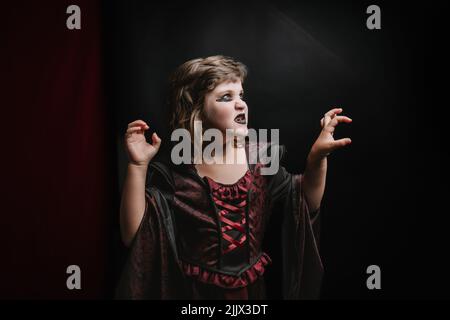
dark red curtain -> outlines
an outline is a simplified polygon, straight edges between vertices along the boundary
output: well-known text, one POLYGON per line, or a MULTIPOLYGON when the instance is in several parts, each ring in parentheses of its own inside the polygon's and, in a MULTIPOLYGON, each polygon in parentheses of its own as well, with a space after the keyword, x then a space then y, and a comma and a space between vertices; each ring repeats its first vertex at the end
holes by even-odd
POLYGON ((2 152, 2 203, 0 283, 0 298, 106 298, 111 294, 110 235, 111 226, 117 217, 113 197, 115 177, 111 176, 114 160, 111 156, 111 136, 107 111, 102 97, 101 76, 100 10, 98 1, 31 1, 2 5, 3 34, 1 40, 3 137, 2 152), (81 30, 69 30, 66 26, 66 7, 76 3, 81 9, 81 30), (70 265, 78 265, 81 269, 81 290, 69 290, 66 286, 66 268, 70 265))

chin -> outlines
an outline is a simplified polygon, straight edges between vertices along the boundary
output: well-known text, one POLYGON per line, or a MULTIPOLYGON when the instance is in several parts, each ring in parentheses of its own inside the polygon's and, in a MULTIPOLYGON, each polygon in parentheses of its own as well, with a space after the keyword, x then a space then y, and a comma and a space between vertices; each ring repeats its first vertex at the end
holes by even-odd
POLYGON ((245 125, 241 124, 237 124, 233 123, 227 129, 223 129, 224 134, 226 131, 227 130, 232 130, 233 134, 234 135, 240 137, 244 137, 248 135, 249 130, 246 124, 245 125))
POLYGON ((246 136, 248 135, 248 131, 249 131, 246 125, 245 127, 241 126, 242 127, 235 128, 235 132, 237 136, 246 136))

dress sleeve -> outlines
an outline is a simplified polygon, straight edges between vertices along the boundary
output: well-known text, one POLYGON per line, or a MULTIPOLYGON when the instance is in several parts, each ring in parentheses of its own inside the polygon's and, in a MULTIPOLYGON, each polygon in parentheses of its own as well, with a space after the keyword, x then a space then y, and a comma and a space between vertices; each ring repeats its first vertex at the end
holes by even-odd
POLYGON ((118 284, 116 288, 115 297, 118 299, 173 299, 182 298, 185 293, 183 286, 184 283, 178 268, 177 262, 173 255, 168 239, 161 208, 158 204, 158 195, 157 190, 153 189, 146 189, 145 196, 146 202, 144 215, 138 230, 130 246, 128 256, 118 284))
POLYGON ((145 211, 137 232, 129 248, 128 255, 125 266, 122 272, 116 291, 116 298, 121 299, 141 299, 158 298, 152 294, 149 285, 155 281, 151 278, 155 270, 155 261, 159 255, 160 248, 158 246, 158 241, 157 236, 159 232, 157 223, 155 223, 155 204, 149 193, 146 190, 145 197, 145 211))
MULTIPOLYGON (((268 192, 274 202, 278 201, 282 203, 283 210, 282 237, 282 248, 283 270, 282 280, 283 286, 283 295, 284 299, 317 299, 320 295, 321 280, 323 273, 323 266, 319 252, 320 208, 311 213, 302 186, 303 174, 290 174, 284 167, 280 165, 278 172, 274 175, 268 178, 268 192)), ((285 153, 285 150, 283 146, 280 155, 281 159, 285 153)))
MULTIPOLYGON (((296 191, 296 197, 298 201, 297 205, 308 211, 311 218, 311 221, 314 225, 318 219, 320 211, 320 207, 312 212, 309 209, 308 204, 304 193, 302 188, 303 174, 292 174, 287 171, 285 167, 280 164, 279 169, 275 175, 268 177, 268 190, 269 194, 274 202, 280 201, 286 203, 287 197, 291 197, 292 193, 296 191)), ((280 163, 282 162, 286 152, 285 146, 279 146, 280 150, 280 163)))
POLYGON ((289 191, 285 199, 282 230, 283 270, 283 295, 285 299, 317 299, 320 295, 321 284, 323 272, 323 267, 319 251, 319 234, 320 226, 319 219, 320 215, 318 209, 314 212, 310 212, 302 189, 302 182, 303 176, 299 174, 290 175, 290 186, 289 191))

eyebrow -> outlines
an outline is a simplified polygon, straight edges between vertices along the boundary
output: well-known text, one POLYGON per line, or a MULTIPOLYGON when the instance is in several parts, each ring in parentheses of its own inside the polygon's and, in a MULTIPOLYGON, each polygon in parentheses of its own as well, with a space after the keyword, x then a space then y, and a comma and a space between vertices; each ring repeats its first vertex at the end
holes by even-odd
MULTIPOLYGON (((221 95, 227 93, 233 93, 233 90, 224 90, 226 91, 219 92, 218 95, 221 95)), ((243 94, 244 92, 243 88, 240 92, 241 93, 243 94)))

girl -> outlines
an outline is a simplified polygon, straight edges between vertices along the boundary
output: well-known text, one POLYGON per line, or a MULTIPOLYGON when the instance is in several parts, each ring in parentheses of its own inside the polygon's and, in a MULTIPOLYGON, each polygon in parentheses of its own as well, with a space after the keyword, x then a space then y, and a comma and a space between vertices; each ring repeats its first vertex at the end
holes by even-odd
MULTIPOLYGON (((161 140, 155 132, 152 136, 152 143, 147 143, 144 134, 150 125, 141 120, 131 122, 124 137, 129 160, 120 209, 121 235, 125 244, 130 247, 130 254, 117 290, 118 298, 183 299, 267 299, 263 274, 272 261, 262 245, 265 234, 272 224, 270 219, 282 219, 282 275, 279 279, 282 283, 283 297, 287 299, 318 298, 323 267, 318 251, 318 221, 320 205, 324 191, 328 156, 332 151, 351 143, 349 138, 334 140, 333 133, 339 122, 351 122, 350 118, 340 115, 342 109, 336 108, 327 112, 321 120, 322 129, 308 156, 304 175, 291 175, 281 166, 275 175, 262 175, 261 170, 266 164, 248 162, 249 158, 262 150, 271 151, 272 144, 250 143, 236 144, 236 139, 226 139, 226 129, 233 130, 237 137, 245 137, 248 132, 248 107, 244 99, 243 84, 248 70, 243 64, 226 56, 213 56, 187 61, 175 70, 170 79, 169 102, 172 112, 171 126, 173 130, 182 128, 188 130, 193 138, 195 121, 201 121, 204 129, 215 128, 224 134, 223 148, 213 154, 213 162, 176 164, 152 161, 160 148, 161 140), (227 164, 224 160, 232 154, 235 161, 227 164), (283 212, 272 212, 277 203, 283 212)), ((281 147, 280 159, 284 153, 281 147)))

